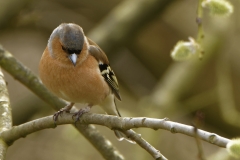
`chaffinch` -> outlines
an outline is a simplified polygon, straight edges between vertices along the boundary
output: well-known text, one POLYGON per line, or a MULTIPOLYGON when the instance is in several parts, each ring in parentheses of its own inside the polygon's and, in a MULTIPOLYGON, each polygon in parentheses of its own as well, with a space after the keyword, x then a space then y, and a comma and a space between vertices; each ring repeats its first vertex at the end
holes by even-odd
MULTIPOLYGON (((76 113, 74 115, 77 122, 81 115, 90 111, 91 106, 97 105, 101 106, 107 114, 112 115, 121 116, 117 108, 115 101, 115 97, 119 100, 121 100, 117 78, 110 66, 107 56, 97 44, 84 35, 83 29, 79 25, 71 23, 63 23, 54 29, 48 41, 47 47, 44 51, 40 62, 39 69, 40 77, 44 85, 53 93, 57 96, 71 103, 54 114, 54 121, 57 121, 59 115, 65 111, 69 113, 74 103, 86 103, 87 107, 81 109, 76 113)), ((120 131, 114 130, 115 134, 119 140, 125 139, 131 142, 134 142, 129 139, 120 131)))

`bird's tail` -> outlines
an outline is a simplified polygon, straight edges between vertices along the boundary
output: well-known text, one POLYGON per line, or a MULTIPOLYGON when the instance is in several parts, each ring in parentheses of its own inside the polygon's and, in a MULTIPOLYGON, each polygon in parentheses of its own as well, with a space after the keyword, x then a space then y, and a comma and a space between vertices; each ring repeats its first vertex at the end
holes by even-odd
POLYGON ((127 137, 124 133, 118 130, 114 130, 114 132, 118 140, 121 141, 125 139, 127 141, 131 143, 136 144, 136 142, 127 137))
MULTIPOLYGON (((116 136, 119 141, 125 140, 133 144, 135 144, 137 143, 128 137, 122 132, 118 130, 114 130, 114 132, 116 136)), ((120 112, 119 112, 117 107, 116 104, 115 99, 114 102, 117 113, 117 114, 120 118, 121 116, 120 112)))
MULTIPOLYGON (((100 106, 103 107, 103 108, 107 114, 111 115, 115 115, 121 117, 120 113, 119 112, 115 102, 114 95, 112 94, 110 94, 100 106)), ((118 130, 114 130, 114 132, 118 140, 121 141, 124 139, 131 143, 135 143, 135 141, 134 141, 129 138, 122 132, 118 130)))

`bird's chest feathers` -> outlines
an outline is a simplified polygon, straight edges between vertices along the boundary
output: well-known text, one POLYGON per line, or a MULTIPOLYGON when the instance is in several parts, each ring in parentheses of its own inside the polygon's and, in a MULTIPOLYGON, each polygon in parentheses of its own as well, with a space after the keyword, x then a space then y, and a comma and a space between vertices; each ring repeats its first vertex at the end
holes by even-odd
POLYGON ((66 66, 52 63, 54 64, 51 65, 56 65, 59 67, 51 67, 55 69, 50 71, 49 76, 50 83, 51 89, 56 95, 68 101, 82 103, 92 103, 94 104, 101 103, 110 92, 110 90, 107 84, 104 79, 101 75, 97 62, 92 62, 94 63, 83 63, 80 65, 76 65, 75 67, 72 65, 66 65, 66 66), (50 79, 54 80, 55 81, 51 81, 50 79))

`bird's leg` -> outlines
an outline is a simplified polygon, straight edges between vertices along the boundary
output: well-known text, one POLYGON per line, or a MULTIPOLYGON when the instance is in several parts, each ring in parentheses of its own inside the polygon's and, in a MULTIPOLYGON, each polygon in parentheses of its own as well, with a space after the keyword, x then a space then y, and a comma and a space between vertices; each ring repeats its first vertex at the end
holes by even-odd
POLYGON ((58 111, 53 115, 53 119, 56 124, 56 122, 58 119, 59 114, 61 116, 64 111, 69 113, 74 104, 72 101, 71 103, 67 105, 63 108, 58 111))
POLYGON ((75 117, 75 125, 78 120, 79 122, 80 117, 85 113, 88 113, 91 109, 92 105, 88 105, 87 107, 81 108, 78 112, 74 113, 75 114, 71 117, 74 119, 75 117))

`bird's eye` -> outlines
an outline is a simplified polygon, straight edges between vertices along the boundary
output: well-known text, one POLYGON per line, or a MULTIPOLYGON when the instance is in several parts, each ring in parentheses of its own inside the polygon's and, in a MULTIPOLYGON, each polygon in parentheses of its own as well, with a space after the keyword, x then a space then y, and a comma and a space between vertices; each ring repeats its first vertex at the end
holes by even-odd
POLYGON ((74 54, 72 53, 78 54, 82 51, 81 50, 71 49, 67 49, 67 52, 70 54, 74 54))

